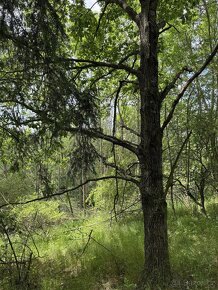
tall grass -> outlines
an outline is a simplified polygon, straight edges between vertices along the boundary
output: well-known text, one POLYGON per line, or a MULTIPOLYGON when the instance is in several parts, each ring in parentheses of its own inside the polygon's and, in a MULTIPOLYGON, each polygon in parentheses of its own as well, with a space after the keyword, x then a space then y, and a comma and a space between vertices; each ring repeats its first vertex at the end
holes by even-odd
MULTIPOLYGON (((71 290, 134 289, 143 268, 143 226, 140 214, 111 223, 104 214, 100 214, 97 216, 79 221, 72 220, 52 228, 46 236, 38 235, 36 239, 41 258, 33 262, 31 274, 32 282, 28 289, 57 290, 71 290)), ((217 276, 216 272, 217 262, 217 250, 216 243, 218 239, 217 231, 216 208, 212 205, 208 207, 209 218, 200 214, 196 215, 192 215, 189 210, 182 208, 178 208, 176 218, 170 211, 169 216, 169 236, 170 254, 173 274, 172 289, 184 290, 189 289, 207 290, 216 288, 217 276)))

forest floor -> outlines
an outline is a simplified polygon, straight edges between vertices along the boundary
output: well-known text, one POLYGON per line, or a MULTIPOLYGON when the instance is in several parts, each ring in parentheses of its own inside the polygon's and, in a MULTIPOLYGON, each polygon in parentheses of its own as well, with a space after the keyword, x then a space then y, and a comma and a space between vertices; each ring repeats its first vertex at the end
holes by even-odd
MULTIPOLYGON (((79 220, 72 217, 65 220, 58 224, 48 227, 44 226, 34 238, 35 252, 39 257, 33 259, 28 272, 29 289, 56 290, 107 290, 114 289, 121 290, 134 289, 143 266, 143 225, 140 213, 134 212, 130 215, 120 218, 118 222, 111 222, 106 214, 99 213, 94 215, 88 214, 79 220)), ((215 204, 207 205, 208 213, 207 217, 198 212, 194 213, 184 207, 176 208, 176 216, 170 209, 169 214, 169 241, 173 278, 170 289, 183 290, 217 290, 217 247, 216 243, 218 239, 216 208, 215 204)), ((16 268, 12 274, 8 273, 4 280, 6 284, 0 289, 19 289, 14 286, 8 286, 13 280, 9 275, 16 275, 16 268)), ((20 289, 24 289, 23 285, 20 289)))

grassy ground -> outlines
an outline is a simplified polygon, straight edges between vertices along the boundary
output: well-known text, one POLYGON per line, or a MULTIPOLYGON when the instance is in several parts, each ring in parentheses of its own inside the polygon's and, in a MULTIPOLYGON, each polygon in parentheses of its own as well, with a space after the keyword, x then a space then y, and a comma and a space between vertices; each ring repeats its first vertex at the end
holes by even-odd
MULTIPOLYGON (((135 214, 130 217, 111 224, 107 215, 100 215, 82 220, 70 220, 52 228, 51 230, 42 232, 35 239, 41 258, 33 261, 30 271, 30 289, 55 290, 77 290, 118 289, 116 290, 134 289, 143 266, 143 230, 142 220, 140 214, 135 214)), ((182 207, 177 209, 177 216, 170 212, 169 217, 169 238, 170 252, 173 276, 172 289, 184 290, 189 289, 207 290, 212 289, 217 289, 217 249, 216 244, 218 237, 216 211, 215 205, 208 205, 208 218, 198 213, 194 215, 189 210, 182 207)))

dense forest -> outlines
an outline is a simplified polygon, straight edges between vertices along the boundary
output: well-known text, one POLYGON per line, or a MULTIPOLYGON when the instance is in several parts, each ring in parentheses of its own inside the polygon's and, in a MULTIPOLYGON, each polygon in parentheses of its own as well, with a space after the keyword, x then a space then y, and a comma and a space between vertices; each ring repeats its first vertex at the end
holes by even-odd
POLYGON ((149 290, 206 290, 217 289, 217 246, 218 138, 218 68, 216 56, 218 48, 218 11, 217 2, 213 0, 101 0, 97 1, 69 0, 0 0, 0 289, 95 290, 126 289, 149 290))

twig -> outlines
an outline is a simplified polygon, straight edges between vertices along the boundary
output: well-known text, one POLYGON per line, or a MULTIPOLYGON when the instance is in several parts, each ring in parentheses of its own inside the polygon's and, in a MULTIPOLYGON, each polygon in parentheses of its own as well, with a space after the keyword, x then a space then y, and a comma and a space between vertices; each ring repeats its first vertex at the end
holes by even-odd
POLYGON ((165 190, 165 195, 167 195, 169 188, 172 186, 173 182, 173 176, 178 163, 179 159, 184 148, 190 137, 192 133, 192 130, 187 136, 182 145, 179 151, 173 164, 172 165, 169 177, 168 178, 165 190))
POLYGON ((91 237, 93 230, 94 229, 92 229, 89 234, 88 239, 84 248, 83 249, 82 254, 81 252, 80 257, 84 254, 87 248, 92 237, 91 237))
MULTIPOLYGON (((113 254, 113 252, 101 243, 98 241, 93 237, 92 238, 92 234, 93 230, 91 230, 90 234, 89 232, 88 240, 84 248, 83 252, 84 254, 84 251, 87 247, 90 241, 91 240, 92 240, 107 251, 109 252, 114 259, 114 261, 116 265, 119 272, 120 272, 120 267, 117 261, 117 257, 113 254)), ((79 232, 82 233, 81 230, 78 229, 79 232)))

